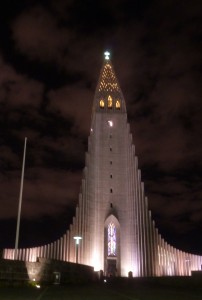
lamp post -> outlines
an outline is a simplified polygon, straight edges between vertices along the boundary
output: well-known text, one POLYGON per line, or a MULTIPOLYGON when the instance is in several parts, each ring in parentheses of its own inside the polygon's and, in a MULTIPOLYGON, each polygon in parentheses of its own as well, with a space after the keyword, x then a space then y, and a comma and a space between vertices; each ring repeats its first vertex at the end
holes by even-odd
POLYGON ((74 236, 76 248, 76 262, 78 265, 78 251, 80 240, 83 238, 79 236, 78 236, 74 236))

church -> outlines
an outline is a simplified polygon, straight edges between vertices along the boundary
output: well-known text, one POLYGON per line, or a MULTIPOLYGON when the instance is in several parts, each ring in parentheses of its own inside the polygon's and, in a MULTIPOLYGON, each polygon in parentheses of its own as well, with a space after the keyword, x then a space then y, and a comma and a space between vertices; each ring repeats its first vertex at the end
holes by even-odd
POLYGON ((53 259, 93 266, 95 271, 103 271, 106 276, 131 276, 136 277, 159 276, 190 276, 192 271, 201 270, 202 256, 194 255, 175 248, 166 242, 157 229, 148 206, 148 200, 145 196, 144 185, 142 181, 132 136, 127 118, 126 104, 110 58, 109 52, 105 52, 105 57, 95 93, 92 111, 91 126, 88 141, 88 148, 85 158, 85 164, 79 197, 75 216, 70 227, 61 238, 49 244, 33 248, 17 249, 17 254, 14 249, 4 249, 3 258, 34 262, 39 258, 53 259))

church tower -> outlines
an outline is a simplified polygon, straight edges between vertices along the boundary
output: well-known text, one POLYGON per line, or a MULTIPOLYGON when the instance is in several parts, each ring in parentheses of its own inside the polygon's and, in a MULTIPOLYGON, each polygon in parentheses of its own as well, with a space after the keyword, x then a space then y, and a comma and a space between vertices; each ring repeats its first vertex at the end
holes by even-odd
MULTIPOLYGON (((147 209, 144 217, 138 213, 142 210, 142 206, 146 206, 146 201, 144 197, 144 189, 140 182, 140 173, 137 168, 137 159, 135 156, 135 149, 132 143, 132 138, 127 120, 126 105, 108 53, 105 53, 105 58, 100 75, 94 98, 91 128, 89 140, 85 172, 85 179, 88 189, 88 197, 86 198, 89 208, 87 213, 89 217, 90 251, 90 259, 89 264, 94 265, 97 270, 103 269, 106 274, 122 274, 126 275, 130 271, 137 274, 141 272, 141 268, 144 268, 140 261, 141 243, 140 238, 141 223, 145 218, 149 223, 149 215, 147 209)), ((144 252, 145 260, 147 260, 147 253, 144 252)))
POLYGON ((138 167, 138 160, 136 155, 129 124, 127 120, 126 104, 111 62, 109 53, 105 51, 105 56, 94 98, 90 133, 88 141, 88 150, 86 154, 84 171, 76 214, 70 227, 61 238, 47 245, 33 248, 19 249, 14 257, 14 249, 4 249, 4 258, 12 259, 16 256, 19 260, 36 261, 37 257, 67 261, 93 266, 96 272, 102 270, 106 276, 126 276, 131 275, 135 277, 156 276, 186 276, 191 275, 191 270, 201 270, 202 257, 181 251, 168 244, 159 233, 151 216, 144 190, 144 185, 141 180, 141 173, 138 167), (82 238, 80 244, 75 244, 75 236, 82 238))

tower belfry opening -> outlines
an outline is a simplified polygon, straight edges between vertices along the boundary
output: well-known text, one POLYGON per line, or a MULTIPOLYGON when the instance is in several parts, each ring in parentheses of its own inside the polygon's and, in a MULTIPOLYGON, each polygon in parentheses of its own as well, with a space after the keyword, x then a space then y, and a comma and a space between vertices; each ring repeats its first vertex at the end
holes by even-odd
MULTIPOLYGON (((151 212, 148 208, 148 200, 145 194, 144 185, 141 178, 141 172, 138 166, 138 161, 127 117, 126 104, 110 58, 110 53, 105 51, 105 58, 101 70, 94 98, 91 125, 91 130, 89 136, 88 150, 86 154, 86 161, 76 214, 70 227, 61 238, 47 245, 24 249, 18 249, 16 259, 27 261, 36 261, 37 257, 44 257, 48 259, 53 259, 75 262, 75 251, 74 236, 82 237, 82 242, 77 249, 78 263, 93 266, 96 272, 102 270, 107 276, 127 276, 131 274, 136 277, 155 276, 190 276, 192 270, 201 270, 202 257, 184 252, 167 243, 158 230, 152 217, 151 212)), ((4 249, 3 258, 14 259, 14 249, 4 249)))

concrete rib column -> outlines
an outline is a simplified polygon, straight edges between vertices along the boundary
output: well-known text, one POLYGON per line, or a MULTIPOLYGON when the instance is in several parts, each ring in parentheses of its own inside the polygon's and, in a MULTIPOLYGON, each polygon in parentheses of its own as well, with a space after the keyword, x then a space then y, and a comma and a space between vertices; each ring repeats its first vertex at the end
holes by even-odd
POLYGON ((47 245, 46 245, 42 248, 44 248, 43 255, 44 258, 47 258, 47 245))
MULTIPOLYGON (((140 179, 141 195, 141 207, 142 223, 141 225, 142 229, 143 245, 143 253, 142 251, 143 259, 143 276, 147 276, 147 263, 146 246, 146 230, 145 213, 145 205, 143 187, 143 183, 141 181, 141 176, 140 179)), ((141 175, 141 172, 140 173, 141 175)))
POLYGON ((138 230, 137 211, 137 206, 136 187, 136 179, 135 181, 136 175, 135 177, 136 173, 135 154, 135 148, 133 145, 131 154, 132 158, 132 163, 133 169, 132 167, 131 186, 131 200, 133 203, 133 207, 132 211, 133 221, 134 230, 133 239, 133 247, 132 249, 134 258, 133 265, 134 263, 133 269, 134 267, 134 276, 139 276, 139 269, 138 260, 139 251, 138 246, 139 248, 138 237, 138 230))
POLYGON ((168 248, 168 244, 165 240, 165 264, 166 274, 167 276, 170 275, 169 272, 169 259, 168 248))
POLYGON ((72 227, 73 227, 71 223, 70 227, 69 236, 69 242, 70 240, 69 246, 70 244, 69 253, 69 260, 70 262, 74 262, 74 255, 75 251, 74 253, 73 242, 73 236, 72 231, 73 231, 72 227))
POLYGON ((62 261, 63 261, 63 244, 64 240, 63 242, 63 236, 62 236, 59 241, 59 260, 62 261))
POLYGON ((161 244, 161 270, 162 276, 166 275, 164 273, 164 241, 162 237, 162 235, 160 240, 161 244))
POLYGON ((180 256, 181 261, 182 271, 182 276, 185 276, 185 266, 184 253, 185 252, 181 251, 181 258, 180 256))
POLYGON ((37 256, 39 259, 40 255, 40 247, 37 247, 37 256))
POLYGON ((21 248, 19 248, 17 252, 17 256, 18 260, 21 260, 21 248))
POLYGON ((170 265, 171 275, 172 277, 174 273, 173 264, 173 249, 171 248, 174 248, 170 245, 169 244, 170 258, 170 265))
POLYGON ((168 274, 167 265, 167 244, 165 240, 163 239, 164 253, 164 273, 167 277, 168 274))
POLYGON ((80 192, 79 196, 80 208, 80 220, 81 224, 80 222, 81 226, 81 236, 83 240, 80 248, 81 250, 81 263, 84 263, 85 262, 84 257, 84 252, 85 238, 84 225, 85 227, 84 218, 84 204, 82 200, 82 196, 80 192))
POLYGON ((155 232, 156 248, 156 255, 157 261, 156 265, 157 271, 157 276, 160 276, 160 256, 159 252, 160 252, 159 237, 158 230, 155 226, 155 232))
MULTIPOLYGON (((82 221, 81 206, 81 200, 79 199, 78 215, 78 231, 79 237, 80 235, 83 239, 82 232, 82 221)), ((82 243, 80 243, 79 252, 79 261, 81 264, 82 250, 81 252, 82 243)))
POLYGON ((65 233, 63 236, 63 246, 62 255, 62 259, 63 261, 67 261, 66 255, 67 253, 67 237, 65 233))
POLYGON ((156 270, 155 265, 156 267, 155 251, 155 228, 154 221, 152 219, 151 211, 150 211, 151 227, 151 241, 152 257, 152 276, 156 276, 156 270))
POLYGON ((67 237, 66 248, 67 253, 66 256, 67 261, 70 261, 70 241, 69 234, 70 236, 70 231, 68 230, 66 234, 67 237))
POLYGON ((181 250, 179 250, 179 263, 180 275, 182 276, 183 275, 182 268, 182 263, 181 250))
POLYGON ((163 276, 162 267, 162 245, 161 240, 161 236, 159 233, 159 276, 163 276))
MULTIPOLYGON (((131 178, 132 174, 131 173, 131 169, 128 168, 126 171, 126 178, 128 178, 127 185, 127 197, 126 197, 128 201, 127 205, 129 209, 128 215, 128 219, 130 220, 129 232, 130 240, 128 244, 128 255, 127 253, 128 261, 128 272, 129 270, 131 271, 133 270, 132 259, 133 254, 132 251, 133 238, 132 229, 133 226, 130 225, 133 224, 132 213, 133 209, 132 211, 131 191, 131 178)), ((130 158, 130 153, 131 147, 127 147, 126 156, 126 160, 128 165, 130 158)), ((130 160, 130 164, 132 163, 130 160)))
POLYGON ((145 205, 146 225, 146 236, 147 252, 147 256, 148 272, 148 276, 151 276, 152 274, 152 242, 151 225, 151 213, 148 208, 148 199, 149 198, 145 197, 145 205))
MULTIPOLYGON (((84 217, 85 223, 84 227, 85 237, 84 246, 85 260, 85 264, 89 264, 89 253, 88 249, 89 243, 88 224, 89 208, 87 199, 88 187, 86 179, 85 181, 85 192, 83 196, 83 200, 85 209, 84 211, 85 213, 83 217, 84 217), (87 216, 85 219, 85 215, 87 216)), ((88 169, 87 168, 86 171, 86 175, 88 171, 88 169)))
POLYGON ((180 272, 179 259, 179 251, 180 250, 176 249, 176 267, 178 275, 179 276, 180 276, 180 272))
POLYGON ((56 245, 56 241, 54 241, 53 244, 53 259, 56 259, 56 254, 57 250, 56 245))
POLYGON ((22 252, 22 260, 25 261, 25 253, 26 255, 25 250, 23 247, 22 252))
POLYGON ((29 259, 30 262, 33 262, 33 246, 30 250, 30 254, 29 259))
MULTIPOLYGON (((29 250, 31 249, 27 248, 26 248, 25 252, 26 250, 25 261, 29 261, 29 250)), ((18 250, 18 254, 19 256, 19 252, 18 250)), ((19 257, 18 258, 19 260, 19 257)))
POLYGON ((56 260, 59 260, 59 254, 60 250, 59 252, 60 245, 59 244, 59 240, 56 240, 56 260))
POLYGON ((84 225, 83 230, 84 234, 83 241, 83 250, 84 260, 84 264, 89 264, 89 258, 88 253, 89 255, 88 248, 89 243, 88 238, 87 224, 88 215, 88 211, 87 194, 88 189, 87 187, 87 183, 86 179, 88 171, 88 166, 86 166, 85 171, 85 179, 83 179, 84 185, 84 193, 82 194, 83 212, 83 219, 84 225))
POLYGON ((53 259, 54 257, 54 252, 53 245, 53 241, 50 245, 50 258, 53 259))
MULTIPOLYGON (((84 220, 85 212, 85 207, 84 196, 86 192, 85 183, 84 179, 82 182, 84 181, 82 192, 82 193, 79 194, 79 198, 81 205, 81 225, 82 233, 81 231, 82 239, 83 239, 81 248, 82 258, 82 263, 86 264, 85 263, 85 246, 86 242, 85 229, 85 218, 84 220)), ((86 172, 86 169, 85 170, 86 172)))
POLYGON ((42 257, 42 248, 43 247, 39 246, 39 255, 37 256, 42 257))
POLYGON ((136 219, 136 223, 137 241, 137 258, 138 272, 138 276, 141 276, 141 271, 140 254, 141 253, 140 250, 141 245, 140 240, 140 227, 139 210, 139 204, 138 183, 137 166, 137 157, 135 156, 135 173, 134 177, 135 175, 134 181, 135 179, 135 206, 136 210, 135 215, 136 219))
POLYGON ((149 239, 150 239, 148 230, 149 226, 149 222, 148 217, 149 219, 148 212, 148 206, 147 199, 144 195, 144 184, 142 183, 143 196, 144 202, 144 211, 143 209, 144 216, 145 222, 144 220, 145 236, 145 244, 146 268, 146 276, 150 276, 150 269, 151 271, 150 264, 150 244, 149 239))
POLYGON ((172 260, 172 256, 171 247, 169 243, 168 245, 168 261, 169 275, 172 276, 173 274, 173 268, 172 270, 173 267, 172 260))
POLYGON ((173 253, 173 267, 174 273, 173 273, 175 277, 177 274, 176 260, 177 259, 176 256, 176 248, 173 247, 173 251, 172 249, 173 253))
POLYGON ((79 235, 79 217, 78 219, 79 211, 78 207, 77 205, 76 210, 75 225, 75 226, 74 230, 76 235, 79 235))
POLYGON ((160 234, 160 259, 161 263, 160 264, 161 272, 161 276, 164 276, 164 265, 163 254, 164 256, 163 247, 163 240, 160 234))
POLYGON ((150 265, 151 269, 150 272, 150 276, 154 276, 155 273, 154 270, 155 257, 154 256, 154 235, 153 224, 152 219, 151 212, 149 209, 149 230, 150 246, 150 265))
POLYGON ((47 247, 47 259, 50 259, 50 244, 48 244, 47 247))
POLYGON ((144 264, 143 260, 144 256, 143 251, 143 245, 142 222, 142 213, 141 196, 140 179, 140 174, 138 169, 137 172, 137 183, 138 199, 138 203, 139 211, 138 209, 139 223, 139 231, 140 249, 140 254, 139 258, 140 262, 140 276, 144 276, 144 264))
POLYGON ((42 248, 42 257, 45 258, 46 258, 46 245, 43 245, 42 248))
POLYGON ((163 253, 164 267, 164 275, 167 276, 168 275, 167 272, 167 245, 165 240, 163 238, 163 253))
POLYGON ((156 222, 152 221, 153 225, 153 229, 154 243, 154 268, 155 276, 158 276, 159 269, 159 265, 158 250, 158 233, 156 229, 155 223, 156 222))

